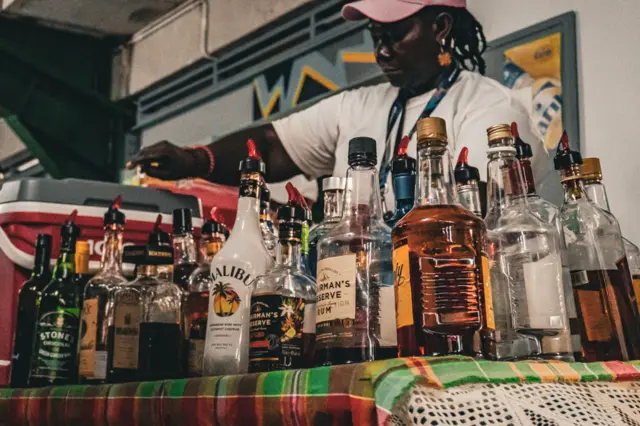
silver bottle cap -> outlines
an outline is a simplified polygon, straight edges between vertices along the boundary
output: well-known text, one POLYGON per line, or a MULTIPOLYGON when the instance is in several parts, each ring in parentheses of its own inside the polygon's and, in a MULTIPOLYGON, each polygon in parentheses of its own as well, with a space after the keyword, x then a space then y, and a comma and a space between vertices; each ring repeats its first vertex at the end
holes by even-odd
POLYGON ((323 179, 323 191, 337 190, 344 191, 345 188, 346 178, 334 177, 330 177, 323 179))

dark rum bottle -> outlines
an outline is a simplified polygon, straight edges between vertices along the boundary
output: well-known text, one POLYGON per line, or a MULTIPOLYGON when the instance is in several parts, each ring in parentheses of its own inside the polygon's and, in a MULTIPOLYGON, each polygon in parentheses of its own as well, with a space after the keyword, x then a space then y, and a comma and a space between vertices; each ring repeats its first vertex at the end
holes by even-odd
POLYGON ((635 302, 631 276, 625 253, 622 237, 618 223, 612 214, 590 202, 585 193, 583 179, 579 169, 583 159, 579 153, 570 149, 568 138, 565 132, 559 145, 554 162, 556 169, 561 171, 565 199, 560 214, 566 245, 581 337, 583 359, 588 362, 616 360, 633 360, 640 359, 640 320, 635 302))
POLYGON ((25 282, 20 290, 18 298, 18 308, 13 353, 12 357, 10 387, 15 388, 22 388, 27 387, 31 363, 34 336, 35 334, 38 300, 43 289, 49 283, 51 276, 50 264, 52 237, 47 234, 38 234, 36 241, 34 267, 29 279, 25 282))

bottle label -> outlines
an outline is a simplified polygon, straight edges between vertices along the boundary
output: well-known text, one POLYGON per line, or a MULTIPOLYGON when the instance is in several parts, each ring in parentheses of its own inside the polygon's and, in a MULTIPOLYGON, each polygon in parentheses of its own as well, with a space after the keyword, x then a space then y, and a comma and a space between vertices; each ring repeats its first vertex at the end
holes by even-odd
POLYGON ((316 290, 317 300, 316 305, 317 309, 316 320, 317 342, 322 345, 334 347, 352 347, 355 329, 356 295, 356 253, 341 256, 326 258, 318 261, 318 268, 316 290))
POLYGON ((495 329, 495 317, 493 301, 493 297, 491 281, 490 276, 490 264, 489 260, 487 256, 483 255, 482 258, 482 277, 484 285, 483 289, 484 291, 484 311, 486 326, 489 329, 495 329))
POLYGON ((526 301, 526 312, 517 312, 518 317, 526 316, 526 324, 521 324, 533 329, 550 330, 562 330, 565 326, 565 310, 562 302, 563 298, 561 259, 559 254, 552 254, 534 262, 524 263, 523 267, 526 301))
POLYGON ((189 375, 199 376, 202 375, 203 369, 203 361, 205 345, 205 339, 190 338, 188 344, 188 351, 187 368, 189 375))
POLYGON ((309 232, 310 232, 308 223, 304 222, 302 226, 301 239, 301 251, 302 255, 308 255, 309 253, 309 232))
POLYGON ((304 311, 303 334, 311 334, 316 335, 316 313, 317 309, 315 303, 306 303, 304 311))
POLYGON ((637 306, 640 312, 640 275, 634 275, 632 281, 632 283, 634 291, 635 299, 637 306))
POLYGON ((251 370, 262 371, 267 369, 260 368, 260 364, 268 364, 275 363, 284 368, 301 368, 303 364, 303 334, 305 314, 305 304, 303 299, 273 294, 262 294, 251 298, 249 359, 251 370))
POLYGON ((580 316, 584 325, 586 337, 589 342, 609 342, 613 337, 613 330, 602 295, 602 291, 606 291, 606 287, 611 287, 606 273, 602 274, 595 272, 594 278, 599 282, 590 283, 589 274, 586 270, 571 271, 571 280, 574 290, 575 300, 580 316), (600 283, 600 279, 605 280, 600 283))
POLYGON ((80 375, 87 378, 95 378, 96 368, 95 356, 96 350, 98 307, 98 298, 92 298, 83 301, 82 320, 82 331, 80 345, 80 354, 79 367, 80 375))
POLYGON ((134 303, 119 303, 115 308, 114 317, 113 368, 122 369, 138 369, 138 364, 140 325, 142 320, 140 305, 134 301, 134 303))
POLYGON ((402 240, 398 246, 394 248, 393 257, 395 298, 396 304, 396 327, 400 328, 414 325, 413 311, 412 292, 410 278, 409 247, 407 240, 402 240))
POLYGON ((211 267, 212 281, 210 293, 204 360, 204 374, 213 374, 237 372, 237 374, 246 373, 248 366, 248 343, 250 304, 251 294, 255 286, 256 277, 265 271, 255 269, 251 262, 224 260, 218 262, 214 261, 211 267))
POLYGON ((79 330, 79 320, 78 309, 60 309, 56 311, 45 313, 39 320, 36 338, 36 349, 34 367, 31 377, 47 378, 51 379, 58 378, 73 379, 77 373, 76 357, 77 349, 77 338, 79 330))

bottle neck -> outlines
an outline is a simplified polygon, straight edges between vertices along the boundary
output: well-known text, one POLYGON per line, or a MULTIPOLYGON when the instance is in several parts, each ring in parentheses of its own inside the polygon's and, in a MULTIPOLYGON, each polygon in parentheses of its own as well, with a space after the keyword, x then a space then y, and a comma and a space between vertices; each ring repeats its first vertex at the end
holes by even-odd
POLYGON ((34 267, 30 278, 36 278, 48 276, 50 275, 50 250, 46 248, 42 247, 36 247, 34 262, 34 267))
POLYGON ((481 216, 482 214, 480 195, 478 181, 474 180, 469 181, 464 183, 457 183, 457 192, 460 202, 464 207, 472 212, 477 216, 481 216))
POLYGON ((103 249, 103 253, 101 259, 101 273, 107 273, 123 275, 122 268, 123 235, 123 225, 113 224, 108 226, 105 230, 103 249))
POLYGON ((90 256, 89 253, 75 253, 75 274, 85 275, 89 273, 89 260, 90 256))
POLYGON ((583 179, 580 174, 580 165, 575 164, 561 171, 563 190, 564 188, 564 203, 571 203, 583 198, 585 192, 583 179))
POLYGON ((409 206, 413 206, 414 202, 416 188, 415 186, 416 178, 415 174, 399 174, 393 176, 393 185, 396 204, 396 210, 401 210, 409 206))
POLYGON ((60 280, 66 280, 72 278, 75 272, 75 250, 68 248, 63 248, 60 253, 55 267, 53 273, 53 279, 60 280))
POLYGON ((276 260, 277 264, 284 266, 293 270, 301 270, 301 257, 302 253, 300 240, 292 239, 280 239, 278 245, 276 260))
POLYGON ((420 142, 418 149, 418 172, 418 182, 416 188, 416 204, 420 206, 435 205, 454 205, 458 203, 458 198, 455 189, 453 172, 450 155, 446 145, 442 142, 433 144, 428 141, 426 143, 420 142))
POLYGON ((345 192, 343 217, 362 218, 367 218, 372 222, 377 221, 381 221, 383 216, 382 211, 380 191, 378 179, 378 173, 374 165, 370 164, 357 164, 349 168, 347 172, 348 190, 345 192))
POLYGON ((174 235, 173 242, 174 260, 174 264, 178 265, 183 264, 193 264, 197 263, 197 253, 195 241, 193 235, 189 233, 174 235))
POLYGON ((515 149, 508 147, 490 149, 489 160, 487 167, 488 185, 488 207, 489 213, 493 215, 500 214, 508 207, 512 207, 526 209, 527 205, 526 190, 527 186, 524 178, 522 169, 515 155, 515 149))
POLYGON ((136 276, 139 280, 139 278, 144 278, 155 277, 157 274, 157 266, 153 265, 138 265, 136 269, 136 276))
POLYGON ((261 238, 262 232, 261 232, 259 216, 260 200, 260 180, 261 178, 259 173, 245 173, 241 174, 240 193, 236 217, 232 234, 230 238, 239 233, 246 233, 253 234, 261 238))
POLYGON ((602 209, 610 211, 610 208, 605 186, 604 186, 600 180, 589 180, 584 182, 584 190, 590 200, 602 209))
POLYGON ((220 251, 226 239, 224 235, 219 233, 215 233, 213 234, 209 234, 204 236, 202 243, 202 247, 201 252, 205 263, 210 263, 218 252, 220 251))
POLYGON ((342 205, 343 197, 343 191, 337 190, 328 190, 324 192, 324 221, 333 222, 337 221, 342 217, 343 203, 342 205))
POLYGON ((524 182, 526 186, 526 192, 529 196, 533 195, 537 195, 536 190, 535 184, 535 180, 533 174, 532 166, 529 158, 522 158, 520 161, 520 165, 524 179, 524 182))

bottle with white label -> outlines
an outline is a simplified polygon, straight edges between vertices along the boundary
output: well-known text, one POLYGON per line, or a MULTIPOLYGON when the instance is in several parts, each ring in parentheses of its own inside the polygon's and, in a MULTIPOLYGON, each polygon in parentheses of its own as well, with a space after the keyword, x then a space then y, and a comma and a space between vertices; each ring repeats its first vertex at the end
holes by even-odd
MULTIPOLYGON (((514 145, 514 141, 510 126, 505 124, 491 127, 488 131, 489 148, 488 157, 489 193, 500 193, 500 202, 492 202, 485 223, 490 233, 491 274, 493 286, 494 311, 496 319, 496 336, 509 333, 511 327, 502 328, 500 319, 504 316, 505 325, 512 325, 516 333, 529 338, 533 345, 529 354, 525 354, 526 345, 513 347, 521 343, 519 339, 503 342, 515 351, 511 354, 497 354, 497 358, 542 358, 541 339, 546 336, 556 336, 568 332, 568 323, 564 298, 560 235, 555 227, 541 220, 532 213, 528 205, 526 186, 514 145), (509 297, 501 304, 506 291, 509 297)), ((497 336, 497 345, 503 344, 497 336)))
POLYGON ((249 373, 280 370, 312 367, 315 338, 315 282, 303 272, 301 242, 305 218, 305 208, 296 202, 296 195, 292 184, 288 182, 289 202, 278 209, 279 241, 276 250, 276 265, 264 275, 258 278, 251 300, 249 360, 249 373))
POLYGON ((249 139, 248 144, 249 156, 240 163, 240 194, 235 224, 229 239, 211 263, 212 284, 210 293, 203 370, 205 376, 248 373, 250 301, 257 277, 265 273, 273 264, 273 259, 264 244, 260 227, 259 210, 261 185, 265 171, 265 165, 259 155, 253 142, 249 139))
POLYGON ((342 219, 318 244, 318 258, 316 290, 317 303, 315 364, 319 366, 352 363, 397 357, 394 289, 393 284, 391 230, 383 220, 378 173, 376 169, 377 158, 375 139, 362 137, 350 140, 348 160, 349 164, 342 219))
POLYGON ((125 216, 119 209, 121 198, 119 195, 104 215, 104 228, 105 232, 100 272, 87 283, 84 293, 82 316, 82 332, 80 342, 80 351, 79 372, 80 382, 87 384, 98 384, 105 383, 107 372, 107 355, 110 335, 107 331, 112 326, 113 318, 113 292, 127 281, 122 272, 122 253, 125 216))

